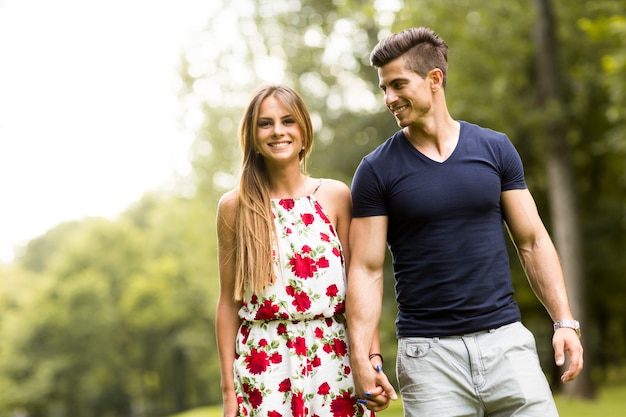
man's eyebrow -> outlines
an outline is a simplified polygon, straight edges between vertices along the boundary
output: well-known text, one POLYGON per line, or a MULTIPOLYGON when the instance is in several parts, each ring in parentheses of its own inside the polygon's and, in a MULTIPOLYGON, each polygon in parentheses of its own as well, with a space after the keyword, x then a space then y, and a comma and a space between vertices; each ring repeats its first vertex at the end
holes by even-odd
POLYGON ((382 89, 386 86, 388 85, 397 84, 395 83, 406 81, 406 78, 400 77, 396 78, 395 78, 386 83, 379 83, 379 88, 382 89))

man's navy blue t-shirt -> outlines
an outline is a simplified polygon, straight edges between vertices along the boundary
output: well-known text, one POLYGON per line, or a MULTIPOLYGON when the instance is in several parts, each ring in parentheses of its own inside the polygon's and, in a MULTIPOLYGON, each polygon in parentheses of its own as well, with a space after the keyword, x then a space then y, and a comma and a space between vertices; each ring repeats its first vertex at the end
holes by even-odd
POLYGON ((353 217, 388 216, 387 244, 391 252, 396 283, 395 290, 399 310, 396 323, 398 337, 429 337, 459 335, 494 328, 520 320, 519 308, 514 300, 500 198, 502 191, 526 188, 522 163, 519 155, 506 135, 461 121, 458 145, 448 159, 441 163, 432 160, 417 150, 400 130, 363 159, 355 173, 352 184, 353 217))

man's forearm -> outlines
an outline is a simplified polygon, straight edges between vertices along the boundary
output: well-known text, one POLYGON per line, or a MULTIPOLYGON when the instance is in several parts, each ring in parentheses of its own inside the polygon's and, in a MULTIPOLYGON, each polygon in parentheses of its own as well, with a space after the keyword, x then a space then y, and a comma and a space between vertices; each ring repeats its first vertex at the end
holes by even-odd
POLYGON ((351 348, 351 356, 359 362, 369 361, 369 357, 373 341, 377 339, 377 330, 381 314, 382 296, 382 274, 376 274, 368 273, 358 277, 352 273, 348 281, 348 289, 346 299, 346 312, 349 340, 351 348))
POLYGON ((537 297, 544 306, 554 321, 571 318, 571 311, 562 269, 560 263, 556 250, 549 237, 545 237, 530 249, 532 250, 520 251, 520 258, 530 284, 537 297))

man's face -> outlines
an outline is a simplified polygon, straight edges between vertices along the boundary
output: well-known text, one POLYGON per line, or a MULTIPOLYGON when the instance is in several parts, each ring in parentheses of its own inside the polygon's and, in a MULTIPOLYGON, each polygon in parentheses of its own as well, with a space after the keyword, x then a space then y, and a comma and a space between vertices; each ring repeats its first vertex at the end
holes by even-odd
POLYGON ((416 73, 408 69, 404 62, 403 57, 400 57, 379 68, 378 67, 379 83, 379 87, 383 91, 385 104, 393 115, 400 127, 405 127, 413 123, 420 121, 423 116, 429 112, 432 106, 432 100, 433 92, 431 88, 433 82, 428 78, 424 79, 416 73))

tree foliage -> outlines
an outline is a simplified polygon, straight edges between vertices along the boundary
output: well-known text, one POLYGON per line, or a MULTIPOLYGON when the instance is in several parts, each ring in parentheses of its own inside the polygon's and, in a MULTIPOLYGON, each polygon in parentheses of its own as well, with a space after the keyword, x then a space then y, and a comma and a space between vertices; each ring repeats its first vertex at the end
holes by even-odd
MULTIPOLYGON (((525 163, 527 180, 549 229, 554 219, 549 216, 545 158, 546 137, 541 127, 547 117, 566 120, 568 144, 572 153, 586 268, 585 273, 590 322, 584 324, 586 354, 594 358, 594 376, 599 383, 608 367, 625 363, 626 308, 621 300, 626 288, 623 277, 626 266, 626 136, 626 3, 622 0, 556 1, 558 58, 563 74, 564 106, 540 110, 536 105, 534 49, 531 31, 536 17, 529 2, 454 0, 444 2, 412 1, 366 2, 359 0, 241 0, 221 9, 207 21, 207 30, 188 44, 181 58, 181 104, 186 111, 181 123, 197 133, 193 151, 194 178, 177 193, 148 194, 115 220, 90 219, 62 224, 30 242, 24 255, 15 264, 0 268, 0 415, 25 407, 33 417, 64 416, 156 416, 200 405, 220 403, 219 372, 214 333, 214 312, 218 287, 215 230, 215 206, 220 194, 235 186, 240 162, 237 128, 243 108, 253 89, 263 82, 289 83, 302 94, 313 116, 316 139, 308 171, 312 176, 337 178, 349 183, 360 159, 397 129, 378 92, 376 71, 369 66, 369 51, 382 36, 407 27, 423 25, 433 27, 450 45, 450 67, 447 94, 452 116, 506 132, 516 145, 525 163)), ((531 292, 518 264, 514 263, 515 285, 524 320, 535 332, 542 361, 551 366, 550 320, 531 292)), ((392 364, 395 353, 393 282, 388 265, 382 333, 386 363, 392 364)))

